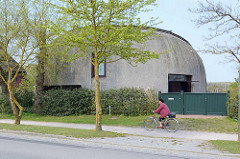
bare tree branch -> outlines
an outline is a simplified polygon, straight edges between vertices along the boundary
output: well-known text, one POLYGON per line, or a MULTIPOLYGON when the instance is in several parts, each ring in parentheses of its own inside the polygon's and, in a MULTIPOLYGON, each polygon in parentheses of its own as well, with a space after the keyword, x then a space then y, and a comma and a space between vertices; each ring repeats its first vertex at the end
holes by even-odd
MULTIPOLYGON (((202 2, 199 2, 199 5, 197 9, 191 10, 189 11, 202 15, 195 22, 199 27, 205 25, 209 24, 213 24, 215 26, 209 30, 215 33, 209 37, 208 40, 221 36, 224 36, 228 42, 227 41, 225 45, 221 44, 221 45, 216 44, 212 46, 211 46, 204 52, 210 52, 214 54, 223 54, 230 55, 230 61, 236 61, 239 65, 240 63, 240 57, 239 53, 240 47, 239 40, 240 42, 240 12, 239 14, 240 6, 240 1, 238 0, 232 0, 231 3, 235 3, 235 5, 224 5, 220 2, 217 3, 212 1, 206 0, 206 3, 202 2)), ((240 121, 240 98, 239 97, 238 114, 238 121, 240 121)), ((240 143, 240 122, 238 124, 238 140, 240 143)), ((239 91, 238 96, 240 96, 240 69, 239 72, 239 91)))

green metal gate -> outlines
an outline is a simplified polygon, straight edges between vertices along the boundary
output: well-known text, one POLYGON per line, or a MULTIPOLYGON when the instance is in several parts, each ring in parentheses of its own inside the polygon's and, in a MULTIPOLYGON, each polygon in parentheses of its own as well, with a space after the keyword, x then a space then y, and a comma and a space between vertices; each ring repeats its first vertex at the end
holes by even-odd
POLYGON ((180 93, 161 93, 161 98, 163 98, 164 99, 166 104, 167 104, 172 112, 173 109, 175 113, 176 112, 178 114, 183 114, 183 95, 180 93))
POLYGON ((164 99, 166 104, 169 106, 170 110, 175 112, 179 114, 193 114, 212 115, 227 115, 227 93, 197 93, 185 92, 167 93, 163 93, 159 92, 159 97, 164 99))

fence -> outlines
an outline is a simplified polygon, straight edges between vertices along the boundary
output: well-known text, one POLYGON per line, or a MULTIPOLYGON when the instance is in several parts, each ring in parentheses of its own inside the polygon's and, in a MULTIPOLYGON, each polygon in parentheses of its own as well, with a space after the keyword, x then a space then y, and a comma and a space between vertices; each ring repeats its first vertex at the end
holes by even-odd
POLYGON ((166 104, 169 106, 170 110, 175 112, 179 114, 192 114, 213 115, 227 115, 227 93, 197 93, 185 92, 167 93, 163 93, 159 92, 159 98, 163 98, 164 99, 166 104))

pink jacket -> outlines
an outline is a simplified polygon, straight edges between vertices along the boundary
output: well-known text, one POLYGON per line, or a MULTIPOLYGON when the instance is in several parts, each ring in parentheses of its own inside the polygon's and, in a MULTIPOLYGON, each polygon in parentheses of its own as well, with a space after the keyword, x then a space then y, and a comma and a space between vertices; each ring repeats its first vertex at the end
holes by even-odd
POLYGON ((170 114, 171 113, 168 107, 165 103, 161 103, 159 107, 155 110, 155 113, 159 113, 161 118, 162 118, 170 114))

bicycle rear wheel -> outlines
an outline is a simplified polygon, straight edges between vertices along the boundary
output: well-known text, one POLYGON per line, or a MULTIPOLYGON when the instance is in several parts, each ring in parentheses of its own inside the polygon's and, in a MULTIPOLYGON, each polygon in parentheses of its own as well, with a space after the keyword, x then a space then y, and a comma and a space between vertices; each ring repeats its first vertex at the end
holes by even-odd
POLYGON ((179 128, 179 123, 176 119, 172 118, 167 119, 164 123, 164 126, 167 131, 170 132, 176 132, 179 128))
POLYGON ((150 118, 146 118, 144 121, 144 127, 146 130, 151 131, 155 129, 157 125, 156 120, 152 117, 148 117, 150 118))

